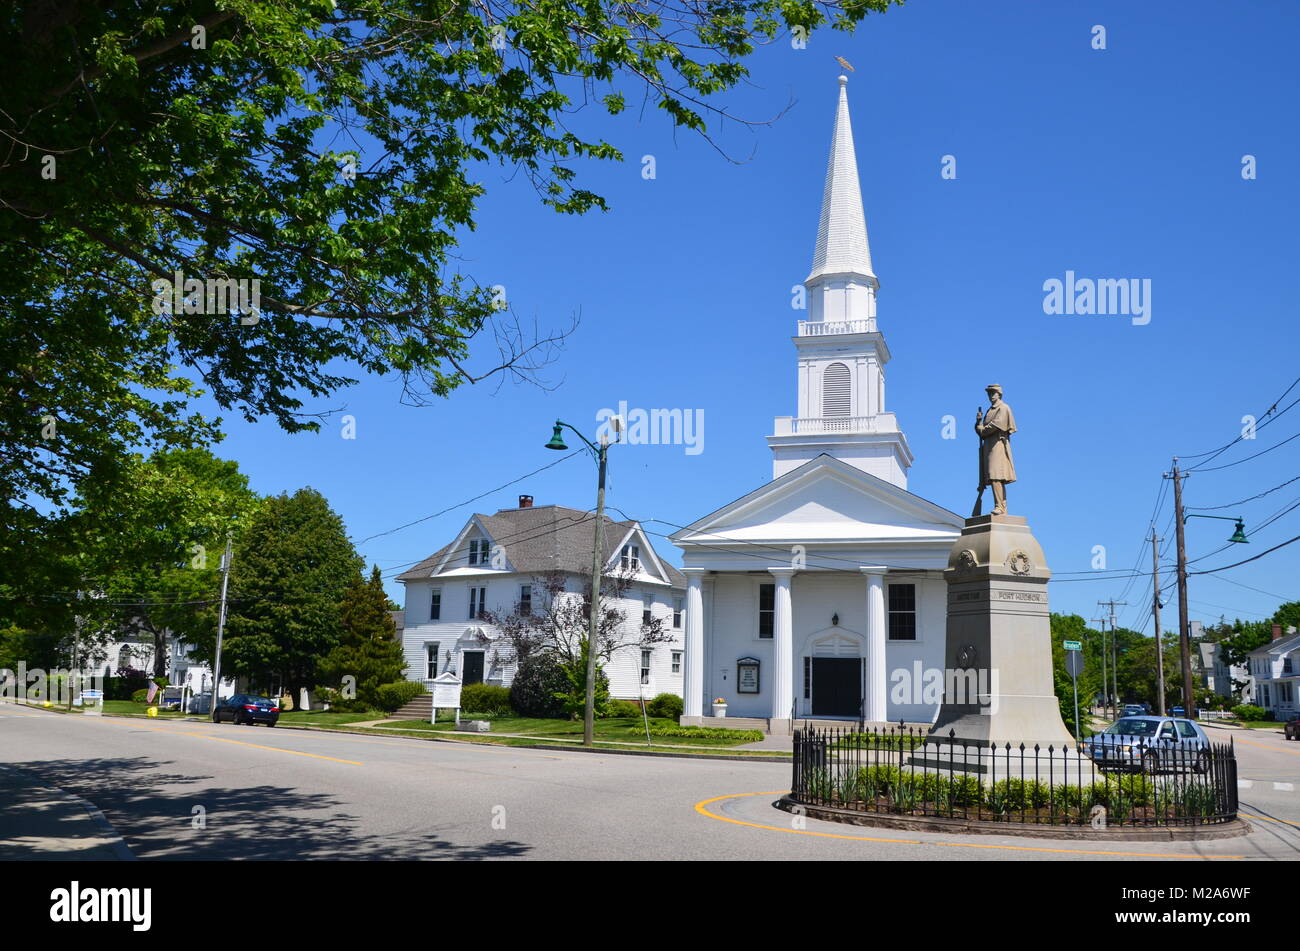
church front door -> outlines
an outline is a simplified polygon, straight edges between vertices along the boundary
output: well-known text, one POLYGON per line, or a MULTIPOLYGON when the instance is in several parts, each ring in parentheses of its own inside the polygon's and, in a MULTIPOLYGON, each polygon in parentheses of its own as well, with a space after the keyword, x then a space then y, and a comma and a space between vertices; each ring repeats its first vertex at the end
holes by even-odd
POLYGON ((834 717, 860 717, 862 709, 862 678, 860 658, 835 658, 813 657, 812 662, 812 715, 834 717))

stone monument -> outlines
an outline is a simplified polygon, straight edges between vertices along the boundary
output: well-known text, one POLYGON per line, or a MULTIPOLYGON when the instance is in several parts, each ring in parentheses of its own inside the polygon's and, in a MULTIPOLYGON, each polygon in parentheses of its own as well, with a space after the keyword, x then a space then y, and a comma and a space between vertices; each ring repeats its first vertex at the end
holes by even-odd
POLYGON ((1015 430, 1009 407, 1000 400, 1001 388, 995 385, 988 388, 993 406, 977 420, 976 428, 981 438, 980 491, 992 483, 997 506, 991 515, 972 514, 951 550, 944 574, 948 591, 944 700, 929 737, 941 742, 952 734, 962 740, 1032 746, 1073 746, 1073 739, 1062 719, 1054 689, 1047 585, 1050 574, 1043 551, 1033 536, 1025 517, 1005 514, 1005 483, 1016 479, 1010 456, 1009 437, 1015 430))

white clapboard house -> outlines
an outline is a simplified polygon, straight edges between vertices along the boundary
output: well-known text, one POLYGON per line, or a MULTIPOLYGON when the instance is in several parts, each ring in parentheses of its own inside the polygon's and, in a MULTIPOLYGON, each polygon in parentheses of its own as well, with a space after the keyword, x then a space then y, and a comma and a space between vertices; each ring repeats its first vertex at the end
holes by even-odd
MULTIPOLYGON (((778 417, 768 442, 774 456, 772 479, 672 535, 683 552, 683 570, 688 579, 684 723, 716 725, 742 718, 775 732, 787 731, 795 719, 932 722, 943 694, 933 686, 943 676, 947 598, 943 573, 951 547, 964 525, 962 517, 907 490, 913 456, 895 413, 886 410, 884 367, 891 357, 876 310, 878 287, 868 243, 843 76, 811 272, 805 280, 807 314, 795 327, 797 417, 778 417), (725 700, 727 721, 713 721, 713 700, 725 700)), ((922 373, 922 365, 913 359, 910 372, 922 373)), ((773 347, 791 338, 773 337, 773 347)))
MULTIPOLYGON (((485 682, 509 687, 517 665, 508 641, 483 616, 489 612, 505 615, 540 602, 545 578, 558 574, 564 578, 564 594, 580 599, 590 583, 594 522, 593 513, 556 505, 534 506, 530 496, 520 496, 519 507, 471 517, 452 541, 398 578, 406 590, 402 634, 409 679, 425 683, 450 670, 465 684, 485 682)), ((615 521, 605 516, 603 572, 623 574, 631 582, 616 607, 624 614, 622 644, 605 666, 612 697, 626 699, 649 698, 661 693, 682 694, 682 634, 684 627, 684 576, 657 556, 641 526, 633 521, 615 521), (642 621, 651 617, 660 619, 673 640, 641 645, 642 621)))

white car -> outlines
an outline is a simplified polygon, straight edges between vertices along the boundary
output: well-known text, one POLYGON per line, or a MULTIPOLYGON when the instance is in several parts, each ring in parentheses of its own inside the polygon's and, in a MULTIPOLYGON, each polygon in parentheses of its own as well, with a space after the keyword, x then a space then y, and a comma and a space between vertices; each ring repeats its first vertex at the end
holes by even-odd
POLYGON ((1197 772, 1207 772, 1211 763, 1210 740, 1198 723, 1184 718, 1152 716, 1130 716, 1119 719, 1104 731, 1085 740, 1083 745, 1090 758, 1101 768, 1145 770, 1151 772, 1167 769, 1191 769, 1197 772))

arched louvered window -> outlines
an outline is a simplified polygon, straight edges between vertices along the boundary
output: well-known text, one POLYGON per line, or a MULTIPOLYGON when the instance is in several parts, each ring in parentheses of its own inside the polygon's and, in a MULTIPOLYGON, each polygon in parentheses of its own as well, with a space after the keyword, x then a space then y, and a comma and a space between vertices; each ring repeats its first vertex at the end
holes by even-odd
POLYGON ((837 362, 826 367, 823 377, 823 398, 822 413, 823 417, 848 417, 851 413, 851 373, 847 365, 837 362))

